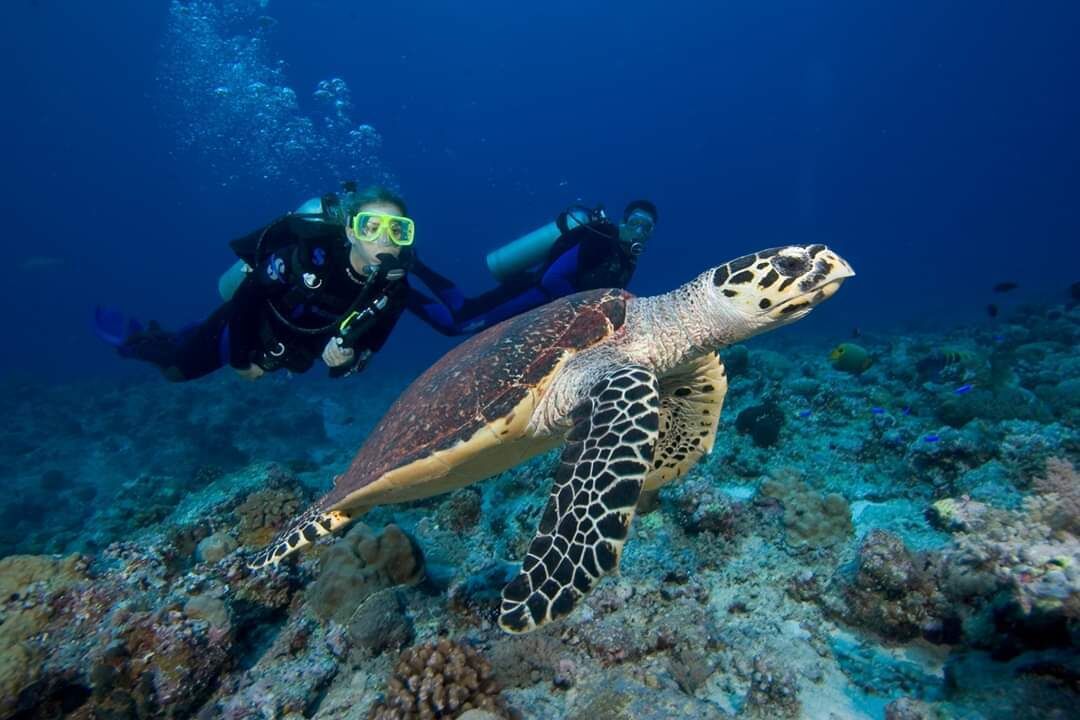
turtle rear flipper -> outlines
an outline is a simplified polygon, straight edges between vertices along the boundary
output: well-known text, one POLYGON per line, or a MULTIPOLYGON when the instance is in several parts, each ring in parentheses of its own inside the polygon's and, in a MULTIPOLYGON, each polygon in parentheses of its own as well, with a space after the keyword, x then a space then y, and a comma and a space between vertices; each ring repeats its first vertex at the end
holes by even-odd
POLYGON ((560 460, 550 498, 519 575, 503 589, 499 625, 511 633, 527 632, 568 614, 602 575, 616 569, 642 486, 651 465, 659 427, 659 396, 657 376, 640 366, 618 366, 595 384, 571 415, 573 426, 560 460))
POLYGON ((289 554, 315 541, 318 537, 330 534, 352 520, 354 516, 338 510, 324 511, 316 504, 292 520, 283 531, 279 532, 272 542, 253 556, 247 564, 250 569, 257 569, 270 565, 276 565, 289 554))

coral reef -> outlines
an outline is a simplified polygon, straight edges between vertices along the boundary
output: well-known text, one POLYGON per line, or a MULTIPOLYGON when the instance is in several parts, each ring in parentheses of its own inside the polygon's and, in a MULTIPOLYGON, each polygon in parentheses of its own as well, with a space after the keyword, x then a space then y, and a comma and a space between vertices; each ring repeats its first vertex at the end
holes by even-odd
POLYGON ((1046 463, 1045 472, 1033 480, 1032 490, 1042 498, 1040 513, 1049 528, 1055 531, 1065 532, 1080 537, 1080 478, 1071 462, 1061 458, 1049 458, 1046 463))
POLYGON ((753 671, 750 688, 746 700, 747 716, 757 718, 795 718, 799 716, 801 707, 798 699, 799 685, 792 673, 775 665, 761 656, 753 659, 753 671))
POLYGON ((928 625, 942 613, 945 602, 935 584, 934 570, 928 567, 927 559, 911 553, 900 538, 887 532, 876 530, 868 535, 859 550, 857 571, 853 581, 846 589, 847 619, 852 623, 879 633, 887 639, 905 641, 918 637, 928 625))
POLYGON ((786 481, 769 480, 762 484, 761 492, 764 496, 777 499, 782 503, 784 511, 783 522, 786 531, 785 538, 790 545, 797 547, 810 545, 816 547, 828 546, 843 542, 853 531, 850 506, 841 494, 833 493, 823 496, 816 493, 805 483, 798 481, 792 482, 789 477, 786 481))
POLYGON ((419 547, 397 525, 389 524, 379 534, 363 523, 357 523, 342 539, 329 547, 323 554, 320 573, 308 591, 307 596, 313 612, 320 617, 345 624, 363 601, 378 590, 397 585, 415 584, 424 577, 424 559, 419 547))
POLYGON ((276 468, 272 468, 268 478, 268 486, 249 494, 233 510, 239 535, 239 543, 246 547, 258 548, 269 543, 280 528, 303 509, 305 500, 294 478, 292 482, 276 468))
POLYGON ((387 686, 385 697, 369 714, 370 720, 417 720, 427 718, 453 718, 470 709, 483 709, 501 718, 510 717, 500 694, 500 689, 491 666, 474 648, 444 640, 435 643, 425 644, 406 650, 395 665, 387 686))
POLYGON ((765 403, 745 408, 736 416, 735 427, 738 432, 744 434, 749 434, 756 446, 761 447, 768 447, 774 445, 779 438, 781 429, 784 423, 784 413, 776 403, 765 403))
POLYGON ((6 717, 30 704, 33 695, 26 692, 41 675, 41 665, 47 654, 47 646, 34 640, 46 631, 55 616, 53 604, 66 589, 86 578, 86 560, 77 554, 62 559, 36 556, 11 556, 0 559, 0 639, 0 717, 6 717))
POLYGON ((765 341, 723 350, 731 386, 713 452, 636 513, 618 573, 604 577, 570 616, 527 636, 506 635, 495 624, 502 587, 513 577, 547 500, 555 456, 540 457, 478 485, 426 500, 373 509, 342 538, 322 540, 274 569, 251 573, 243 560, 326 488, 409 378, 382 367, 379 376, 353 378, 355 393, 313 382, 298 394, 276 377, 256 387, 216 379, 180 386, 151 382, 47 386, 1 380, 0 404, 13 421, 0 428, 0 468, 9 492, 0 501, 0 634, 0 717, 187 717, 240 719, 275 717, 340 720, 427 706, 432 716, 553 718, 624 719, 767 717, 829 718, 1072 717, 1080 674, 1079 431, 1080 309, 1031 306, 986 326, 858 337, 874 362, 857 373, 839 371, 827 357, 838 341, 765 341), (737 430, 738 410, 771 405, 784 419, 773 442, 762 445, 737 430), (474 677, 494 705, 468 710, 457 679, 474 677), (438 674, 394 661, 400 649, 408 659, 439 666, 438 674))

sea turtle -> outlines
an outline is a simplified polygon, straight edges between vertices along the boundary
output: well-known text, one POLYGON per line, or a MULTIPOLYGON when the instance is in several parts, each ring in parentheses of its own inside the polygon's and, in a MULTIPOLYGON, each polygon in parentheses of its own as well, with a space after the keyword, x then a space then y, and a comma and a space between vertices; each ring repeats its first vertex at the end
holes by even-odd
POLYGON ((847 262, 821 244, 773 248, 732 260, 663 295, 641 298, 619 289, 586 291, 563 298, 498 324, 458 345, 412 383, 384 416, 330 492, 300 515, 248 564, 253 568, 275 564, 297 549, 344 526, 374 506, 425 498, 485 479, 564 443, 550 497, 519 574, 503 589, 499 623, 508 632, 525 632, 568 614, 603 574, 616 569, 641 490, 652 491, 682 475, 712 448, 727 383, 716 349, 802 318, 854 274, 847 262))

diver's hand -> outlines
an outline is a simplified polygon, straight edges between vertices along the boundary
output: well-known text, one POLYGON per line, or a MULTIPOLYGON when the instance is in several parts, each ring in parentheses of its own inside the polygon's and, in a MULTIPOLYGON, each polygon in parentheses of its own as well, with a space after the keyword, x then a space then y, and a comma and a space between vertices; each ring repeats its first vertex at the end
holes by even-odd
POLYGON ((265 370, 257 364, 253 363, 244 369, 234 368, 237 373, 246 380, 253 381, 258 379, 265 374, 265 370))
POLYGON ((337 337, 332 337, 326 345, 322 354, 322 358, 327 365, 331 368, 339 367, 347 364, 353 361, 355 354, 354 349, 341 346, 341 338, 337 337))

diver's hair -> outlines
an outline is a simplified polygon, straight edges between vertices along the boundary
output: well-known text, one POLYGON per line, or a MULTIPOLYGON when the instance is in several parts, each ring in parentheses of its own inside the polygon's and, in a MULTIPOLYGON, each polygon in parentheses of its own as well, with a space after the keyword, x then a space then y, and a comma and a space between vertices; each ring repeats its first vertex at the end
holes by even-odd
POLYGON ((641 199, 630 202, 624 210, 623 217, 623 222, 626 222, 635 211, 643 211, 651 216, 654 223, 658 223, 658 212, 656 206, 650 201, 641 199))
POLYGON ((384 186, 372 185, 362 189, 345 191, 339 194, 339 201, 338 206, 326 209, 331 219, 343 225, 347 225, 360 208, 369 204, 379 202, 390 203, 400 208, 402 216, 408 217, 408 210, 404 199, 399 195, 384 186))

